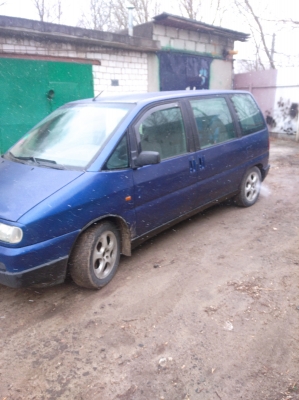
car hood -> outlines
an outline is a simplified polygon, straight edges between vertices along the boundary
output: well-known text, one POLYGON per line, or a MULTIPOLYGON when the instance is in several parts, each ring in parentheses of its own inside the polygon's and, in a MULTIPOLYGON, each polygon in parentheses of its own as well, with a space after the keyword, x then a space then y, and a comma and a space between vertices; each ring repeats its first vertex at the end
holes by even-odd
POLYGON ((0 219, 11 221, 17 221, 23 215, 39 203, 84 173, 82 171, 63 170, 41 167, 14 162, 0 158, 0 219))

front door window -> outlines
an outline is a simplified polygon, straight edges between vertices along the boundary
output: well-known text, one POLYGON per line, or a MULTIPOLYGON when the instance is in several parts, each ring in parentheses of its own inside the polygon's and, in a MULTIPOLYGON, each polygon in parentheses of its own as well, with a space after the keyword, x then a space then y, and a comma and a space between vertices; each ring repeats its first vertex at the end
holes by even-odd
POLYGON ((171 108, 156 110, 149 114, 138 126, 138 132, 140 139, 140 151, 158 151, 160 154, 161 160, 165 159, 186 153, 187 149, 186 140, 186 136, 181 111, 179 107, 171 107, 171 108))

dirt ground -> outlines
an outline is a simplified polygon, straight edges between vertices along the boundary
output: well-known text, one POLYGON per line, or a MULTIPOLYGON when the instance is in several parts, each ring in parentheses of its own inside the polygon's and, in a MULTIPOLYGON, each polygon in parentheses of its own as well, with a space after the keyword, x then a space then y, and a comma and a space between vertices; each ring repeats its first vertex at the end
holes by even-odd
POLYGON ((274 400, 299 399, 299 144, 291 141, 280 141, 271 139, 271 170, 263 185, 262 195, 255 206, 242 209, 229 204, 216 206, 168 230, 134 250, 132 257, 123 257, 119 271, 111 283, 100 291, 91 291, 79 288, 71 282, 47 289, 12 289, 0 285, 0 400, 66 399, 75 400, 188 400, 274 400))

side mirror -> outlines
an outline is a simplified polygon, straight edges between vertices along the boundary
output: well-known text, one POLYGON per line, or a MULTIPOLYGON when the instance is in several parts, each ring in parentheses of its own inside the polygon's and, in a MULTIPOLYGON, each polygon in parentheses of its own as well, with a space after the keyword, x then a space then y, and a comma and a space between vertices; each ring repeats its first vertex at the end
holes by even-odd
POLYGON ((135 166, 138 167, 144 166, 147 165, 156 164, 160 163, 161 160, 159 152, 151 151, 142 151, 139 155, 134 161, 135 166))

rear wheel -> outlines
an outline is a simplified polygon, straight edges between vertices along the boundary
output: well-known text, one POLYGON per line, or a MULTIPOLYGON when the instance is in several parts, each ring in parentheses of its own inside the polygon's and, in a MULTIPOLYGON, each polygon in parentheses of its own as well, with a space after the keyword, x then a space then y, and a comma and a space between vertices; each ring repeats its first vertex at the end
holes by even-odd
POLYGON ((240 206, 248 207, 256 203, 260 193, 261 183, 261 173, 258 167, 253 167, 246 172, 242 181, 241 185, 240 192, 235 198, 235 203, 240 206))
POLYGON ((120 255, 120 235, 114 224, 107 222, 102 222, 87 230, 78 240, 70 258, 69 266, 71 276, 75 283, 83 287, 94 289, 99 289, 109 283, 117 271, 120 255))

